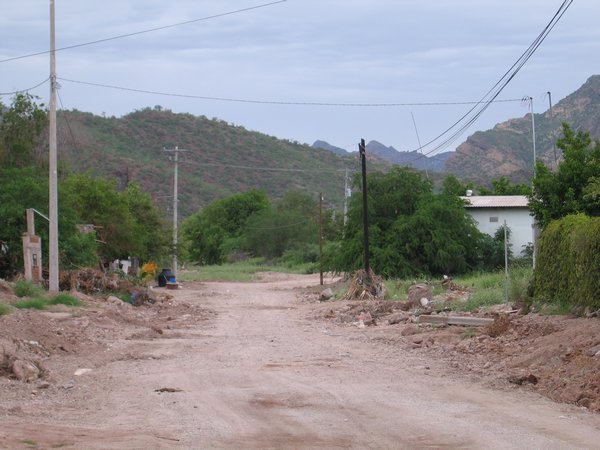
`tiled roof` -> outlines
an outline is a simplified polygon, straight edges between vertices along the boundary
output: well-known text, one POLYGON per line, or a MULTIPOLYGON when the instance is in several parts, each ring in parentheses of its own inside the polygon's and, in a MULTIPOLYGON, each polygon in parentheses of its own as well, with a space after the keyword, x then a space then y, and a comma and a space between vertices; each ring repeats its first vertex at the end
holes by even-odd
POLYGON ((513 195, 511 196, 461 196, 460 198, 469 202, 465 207, 472 208, 528 208, 528 200, 527 196, 519 195, 513 195))

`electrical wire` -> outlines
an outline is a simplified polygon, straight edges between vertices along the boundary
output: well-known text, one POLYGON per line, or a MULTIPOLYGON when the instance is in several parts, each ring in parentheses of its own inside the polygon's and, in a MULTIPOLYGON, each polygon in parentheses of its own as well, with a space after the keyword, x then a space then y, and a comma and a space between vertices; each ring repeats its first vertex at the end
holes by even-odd
POLYGON ((549 22, 530 45, 504 74, 486 93, 478 104, 482 104, 478 110, 476 105, 470 109, 453 124, 439 135, 427 142, 424 146, 432 144, 448 134, 458 126, 465 119, 469 118, 463 125, 446 139, 427 152, 423 153, 407 163, 432 154, 447 147, 458 139, 483 113, 517 74, 534 53, 571 5, 574 0, 565 0, 549 22), (471 117, 468 116, 473 113, 471 117))
MULTIPOLYGON (((57 52, 60 51, 73 49, 96 44, 144 34, 181 26, 222 17, 236 14, 270 6, 288 1, 288 0, 279 0, 245 8, 213 15, 172 24, 148 29, 100 39, 83 43, 62 47, 54 50, 57 52)), ((52 51, 47 50, 0 60, 1 63, 47 54, 52 51)))
POLYGON ((261 167, 253 166, 237 165, 217 163, 211 163, 199 162, 198 165, 201 166, 214 167, 218 167, 236 169, 244 170, 263 171, 288 172, 311 173, 336 173, 348 171, 353 171, 355 170, 350 168, 338 169, 301 169, 269 167, 261 167))
MULTIPOLYGON (((189 94, 182 94, 140 89, 126 87, 113 85, 76 80, 64 78, 58 78, 62 81, 79 84, 112 89, 155 95, 215 101, 258 104, 277 105, 306 106, 348 107, 402 107, 425 106, 445 106, 468 105, 474 105, 481 104, 481 101, 445 102, 426 102, 404 103, 356 103, 320 102, 279 101, 220 97, 205 96, 189 94)), ((521 98, 517 99, 508 99, 494 100, 498 103, 507 102, 522 102, 521 98)))
POLYGON ((247 226, 243 228, 245 228, 251 230, 275 230, 289 228, 295 227, 306 223, 314 221, 311 219, 307 219, 302 221, 290 224, 273 227, 253 227, 247 226))
POLYGON ((67 124, 73 145, 74 146, 76 151, 80 154, 81 152, 74 135, 70 122, 68 118, 68 114, 65 109, 58 89, 56 91, 59 101, 59 102, 64 113, 64 118, 67 124))
POLYGON ((50 78, 49 77, 32 87, 26 89, 22 89, 11 92, 0 92, 0 96, 13 95, 15 95, 19 93, 26 92, 33 90, 41 86, 47 82, 48 82, 50 78))

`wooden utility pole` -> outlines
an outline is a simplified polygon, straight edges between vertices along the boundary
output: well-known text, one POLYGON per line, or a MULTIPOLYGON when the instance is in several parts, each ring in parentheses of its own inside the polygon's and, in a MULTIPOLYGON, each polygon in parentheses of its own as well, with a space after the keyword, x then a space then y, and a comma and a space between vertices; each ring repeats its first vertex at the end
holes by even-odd
POLYGON ((58 276, 59 272, 58 251, 58 212, 57 189, 57 141, 56 118, 56 91, 57 87, 56 76, 55 41, 55 13, 54 0, 50 0, 50 90, 49 113, 49 223, 49 291, 54 292, 58 292, 59 288, 58 276))
POLYGON ((363 218, 364 252, 364 269, 368 279, 370 276, 369 253, 368 221, 368 206, 367 187, 366 164, 366 153, 365 140, 361 139, 359 146, 359 152, 361 160, 362 181, 363 201, 363 218))
POLYGON ((174 276, 177 276, 178 264, 177 254, 178 236, 178 156, 179 152, 184 152, 189 150, 179 149, 176 145, 174 149, 169 149, 163 148, 164 151, 174 153, 174 171, 173 194, 173 252, 172 271, 174 276))
POLYGON ((319 253, 320 279, 320 285, 324 285, 323 278, 323 267, 322 263, 323 255, 323 237, 322 214, 322 207, 323 197, 322 193, 319 193, 319 253))

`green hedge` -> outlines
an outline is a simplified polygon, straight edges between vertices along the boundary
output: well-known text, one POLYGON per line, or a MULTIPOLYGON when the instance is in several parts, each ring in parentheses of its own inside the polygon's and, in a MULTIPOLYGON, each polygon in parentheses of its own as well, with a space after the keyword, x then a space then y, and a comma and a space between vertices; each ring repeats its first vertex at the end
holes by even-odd
POLYGON ((578 214, 568 216, 550 223, 542 232, 539 240, 535 273, 535 298, 539 301, 576 307, 583 307, 600 308, 600 218, 578 214))

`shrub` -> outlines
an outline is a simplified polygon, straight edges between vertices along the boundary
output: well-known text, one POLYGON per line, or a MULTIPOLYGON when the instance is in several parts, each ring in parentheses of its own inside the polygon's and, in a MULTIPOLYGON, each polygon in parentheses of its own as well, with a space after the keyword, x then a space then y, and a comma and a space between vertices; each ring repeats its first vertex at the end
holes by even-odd
POLYGON ((11 311, 11 309, 9 305, 2 303, 0 303, 0 316, 9 314, 11 311))
POLYGON ((541 234, 538 247, 538 255, 534 277, 534 293, 536 302, 568 305, 582 307, 600 308, 600 278, 598 274, 600 270, 600 218, 592 218, 582 214, 568 216, 550 223, 541 234))
POLYGON ((48 303, 52 305, 62 304, 68 306, 79 306, 81 305, 81 301, 74 297, 70 295, 66 294, 58 294, 50 299, 48 303))
POLYGON ((516 267, 511 270, 510 277, 509 294, 511 302, 518 303, 527 302, 529 297, 528 292, 528 287, 531 281, 533 272, 531 267, 521 266, 523 267, 516 267))
POLYGON ((19 297, 34 297, 43 295, 44 291, 40 286, 32 282, 23 280, 20 280, 15 283, 14 290, 15 295, 19 297))
POLYGON ((46 308, 47 304, 45 300, 41 298, 29 298, 31 299, 22 300, 13 305, 17 308, 22 309, 35 309, 42 310, 46 308))

